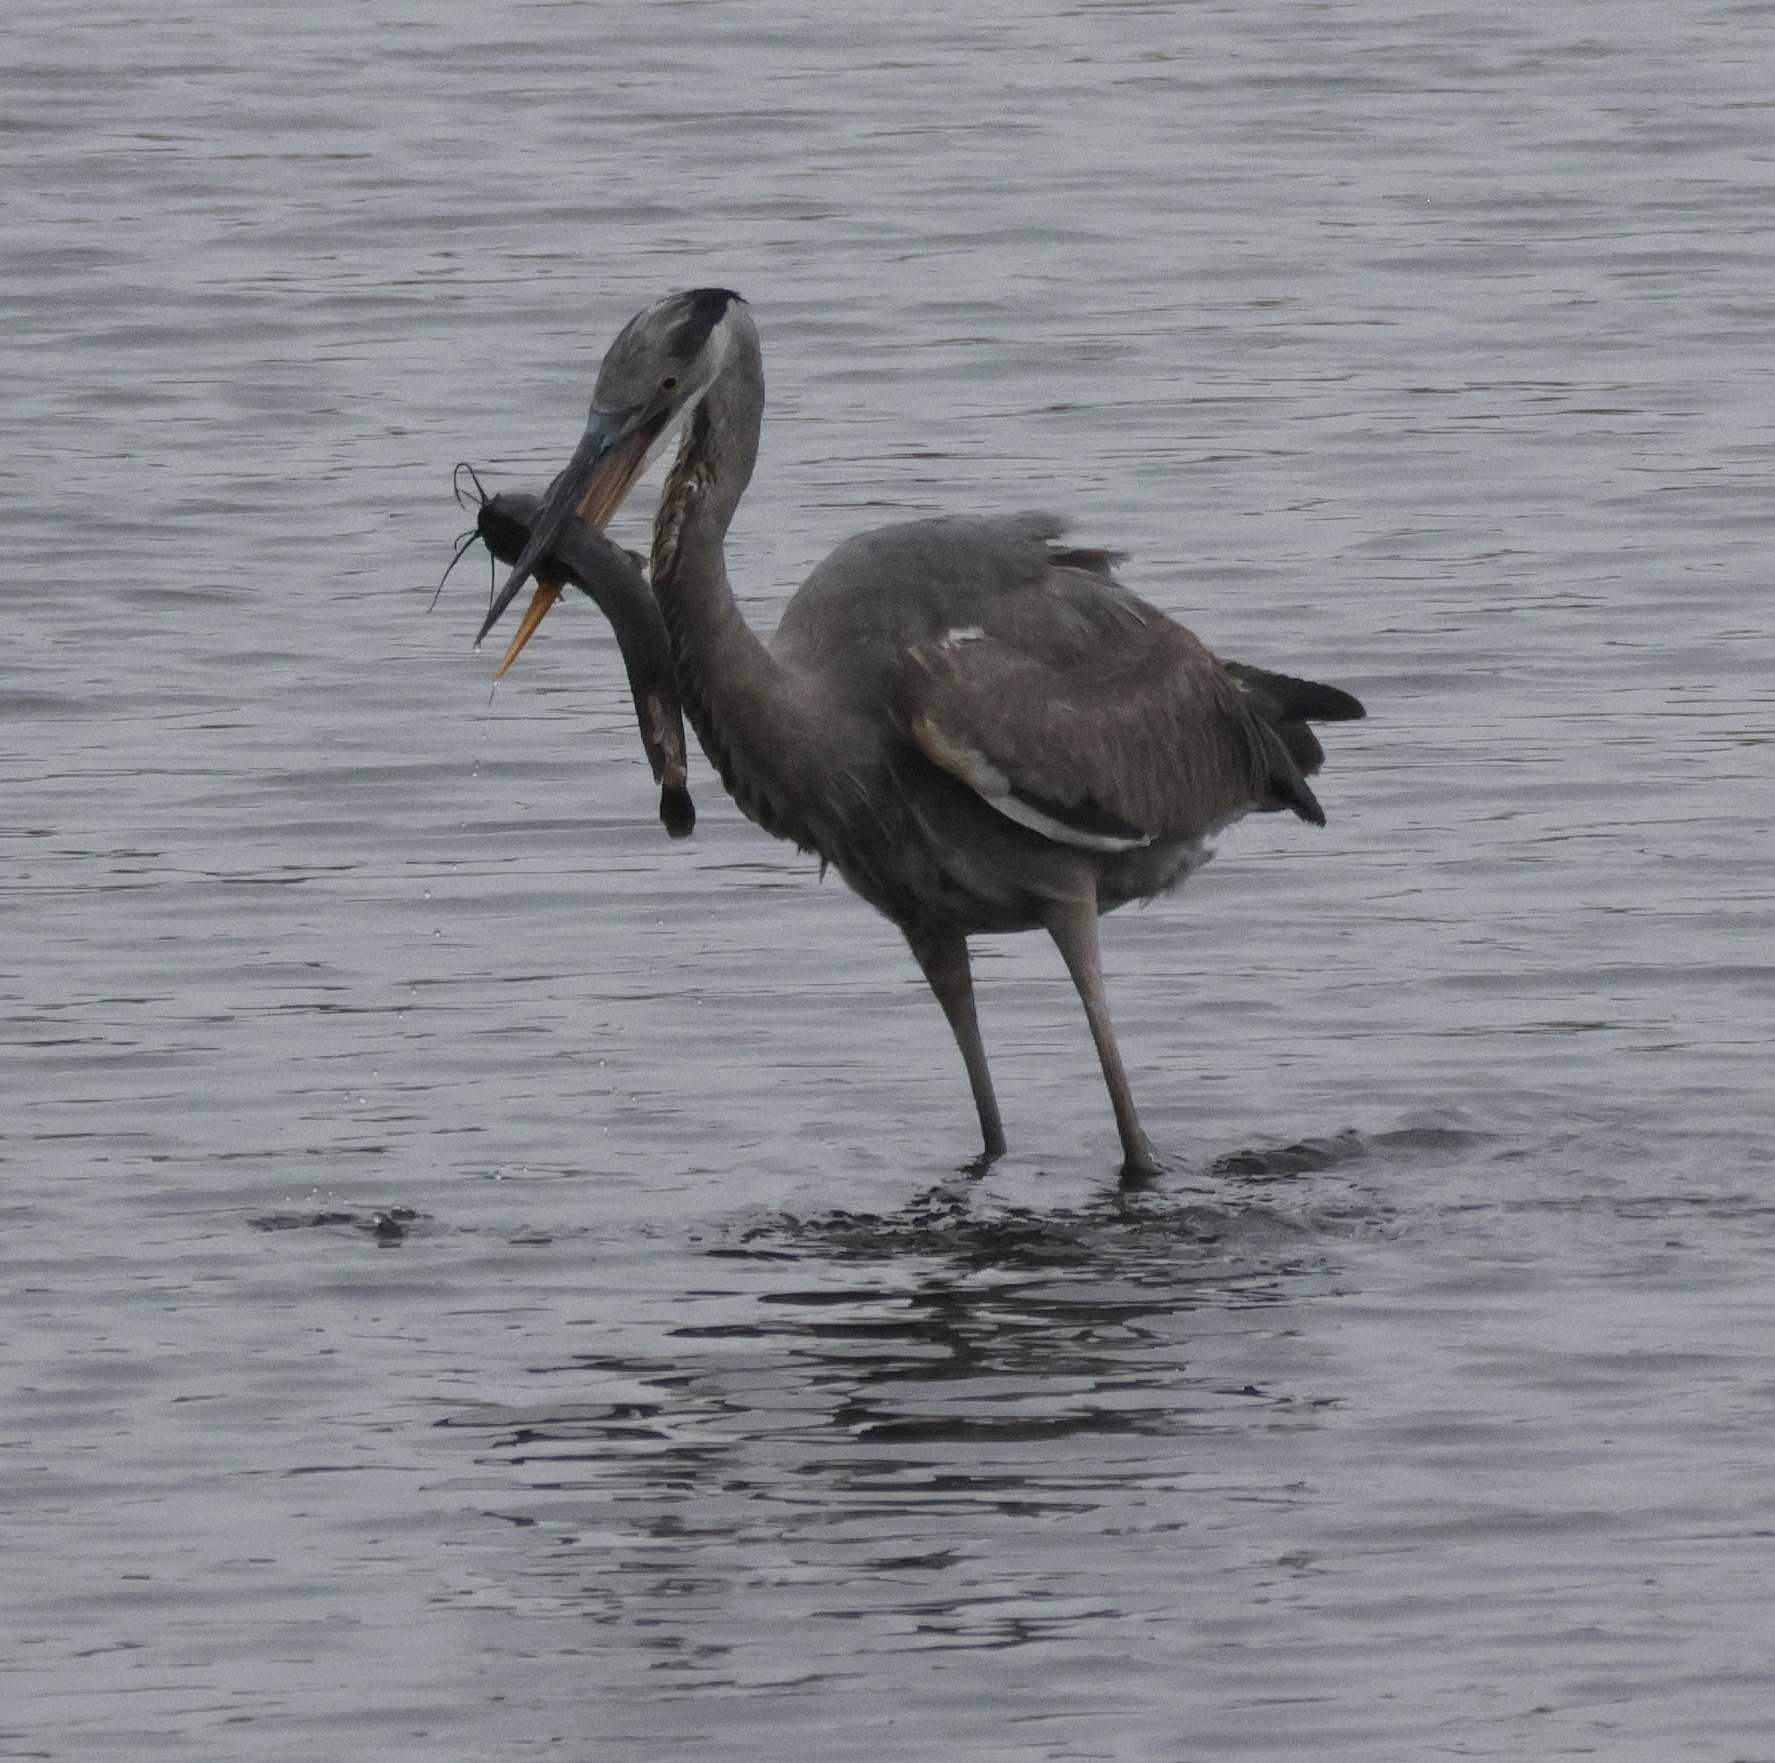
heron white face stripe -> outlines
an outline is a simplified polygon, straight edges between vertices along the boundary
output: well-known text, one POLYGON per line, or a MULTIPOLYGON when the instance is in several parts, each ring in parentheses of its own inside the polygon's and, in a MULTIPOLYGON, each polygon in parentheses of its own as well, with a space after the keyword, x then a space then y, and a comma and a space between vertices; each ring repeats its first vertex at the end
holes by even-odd
POLYGON ((732 321, 733 309, 731 304, 713 326, 699 358, 708 364, 703 390, 718 376, 725 364, 732 340, 732 321))
POLYGON ((668 443, 682 431, 719 376, 731 345, 731 308, 715 324, 697 359, 698 381, 651 444, 636 475, 637 480, 648 470, 668 443))

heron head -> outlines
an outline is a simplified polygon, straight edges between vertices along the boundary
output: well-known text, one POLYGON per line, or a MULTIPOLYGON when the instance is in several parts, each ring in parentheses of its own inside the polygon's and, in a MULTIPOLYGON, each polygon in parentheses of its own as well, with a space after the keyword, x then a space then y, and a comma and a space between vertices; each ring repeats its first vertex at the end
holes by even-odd
POLYGON ((730 305, 741 297, 727 289, 708 288, 670 294, 630 319, 604 355, 591 402, 591 419, 662 420, 662 433, 706 392, 723 365, 730 333, 726 321, 730 305))
MULTIPOLYGON (((553 483, 526 545, 492 606, 475 641, 483 639, 534 572, 569 520, 577 516, 599 530, 610 520, 674 427, 711 388, 728 354, 730 306, 742 298, 728 289, 706 288, 671 294, 640 312, 626 324, 606 353, 597 379, 584 432, 569 464, 553 483)), ((559 594, 559 587, 539 580, 538 590, 497 672, 508 668, 559 594)))

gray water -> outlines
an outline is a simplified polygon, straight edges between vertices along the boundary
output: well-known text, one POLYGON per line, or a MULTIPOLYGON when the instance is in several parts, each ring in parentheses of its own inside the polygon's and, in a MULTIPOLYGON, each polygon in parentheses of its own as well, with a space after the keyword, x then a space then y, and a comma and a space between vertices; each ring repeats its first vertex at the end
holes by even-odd
MULTIPOLYGON (((11 3, 0 21, 4 797, 0 1757, 70 1759, 1330 1759, 1775 1758, 1775 1196, 1771 1152, 1771 508, 1775 12, 1752 4, 1007 4, 869 10, 757 1, 517 6, 11 3), (772 410, 730 558, 756 623, 848 531, 938 509, 1056 507, 1221 652, 1335 681, 1367 699, 1371 720, 1327 731, 1329 829, 1249 821, 1182 895, 1106 924, 1108 978, 1134 1083, 1169 1177, 1129 1202, 1082 1018, 1052 949, 1029 937, 982 945, 982 1003, 1013 1152, 982 1179, 959 1061, 894 932, 731 808, 698 756, 696 840, 665 840, 610 639, 589 605, 566 606, 495 695, 471 639, 485 587, 468 565, 430 602, 457 530, 449 468, 472 458, 494 486, 539 487, 571 449, 603 344, 641 303, 697 282, 746 291, 765 335, 772 410)), ((640 542, 650 489, 617 525, 640 542)))

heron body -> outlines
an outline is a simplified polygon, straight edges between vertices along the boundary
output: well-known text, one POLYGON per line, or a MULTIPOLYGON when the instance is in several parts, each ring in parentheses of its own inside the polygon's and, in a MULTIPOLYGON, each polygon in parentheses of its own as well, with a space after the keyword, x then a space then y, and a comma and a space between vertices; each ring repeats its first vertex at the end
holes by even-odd
POLYGON ((903 932, 954 1032, 967 1070, 989 1160, 1006 1145, 975 1012, 967 940, 973 934, 1046 929, 1057 944, 1085 1008, 1116 1116, 1126 1183, 1148 1179, 1158 1166, 1134 1108, 1103 993, 1096 927, 1100 913, 1173 887, 1207 859, 1216 834, 1251 811, 1287 809, 1318 825, 1325 819, 1306 779, 1324 760, 1308 721, 1359 718, 1363 708, 1345 692, 1217 659, 1192 633, 1115 581, 1113 553, 1067 546, 1062 521, 1042 513, 918 520, 870 531, 843 542, 807 577, 767 643, 744 620, 727 577, 724 538, 755 464, 765 394, 759 336, 745 301, 723 289, 672 295, 632 319, 604 360, 586 434, 488 619, 484 635, 568 521, 607 519, 673 421, 687 419, 655 522, 650 578, 671 641, 681 705, 727 789, 751 820, 819 857, 903 932))

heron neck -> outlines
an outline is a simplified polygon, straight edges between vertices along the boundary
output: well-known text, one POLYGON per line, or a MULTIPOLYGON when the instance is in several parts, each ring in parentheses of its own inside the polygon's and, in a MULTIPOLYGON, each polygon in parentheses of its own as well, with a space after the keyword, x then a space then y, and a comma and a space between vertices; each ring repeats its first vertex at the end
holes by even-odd
POLYGON ((770 830, 795 837, 766 786, 780 770, 783 754, 808 750, 809 714, 802 682, 790 674, 746 622, 727 578, 725 535, 755 465, 764 398, 762 366, 756 338, 749 325, 734 338, 726 365, 691 417, 682 446, 665 486, 653 536, 652 583, 669 633, 682 705, 712 763, 743 810, 770 830))
POLYGON ((753 471, 756 460, 764 400, 761 352, 749 320, 737 320, 725 365, 690 416, 676 460, 668 475, 654 527, 651 575, 657 596, 692 603, 706 599, 731 599, 724 565, 724 537, 753 471))

